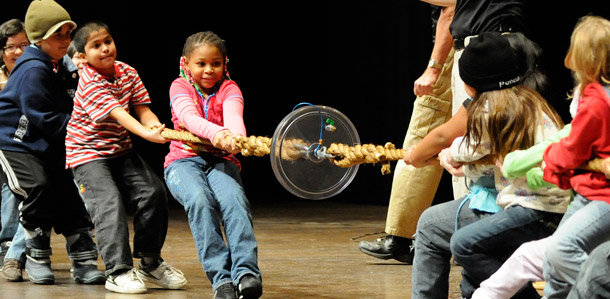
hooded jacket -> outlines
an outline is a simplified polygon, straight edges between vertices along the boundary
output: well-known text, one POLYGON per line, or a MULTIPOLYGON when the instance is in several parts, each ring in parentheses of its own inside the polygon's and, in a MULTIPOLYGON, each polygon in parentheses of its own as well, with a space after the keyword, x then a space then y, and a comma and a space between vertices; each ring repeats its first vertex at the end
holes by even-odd
MULTIPOLYGON (((70 117, 73 105, 73 98, 78 80, 77 69, 64 65, 64 57, 57 62, 41 50, 34 46, 26 47, 24 52, 18 59, 5 88, 0 93, 0 150, 22 152, 31 154, 41 159, 46 159, 50 158, 62 164, 65 162, 65 145, 66 127, 70 117)), ((66 64, 72 61, 65 61, 66 64)))

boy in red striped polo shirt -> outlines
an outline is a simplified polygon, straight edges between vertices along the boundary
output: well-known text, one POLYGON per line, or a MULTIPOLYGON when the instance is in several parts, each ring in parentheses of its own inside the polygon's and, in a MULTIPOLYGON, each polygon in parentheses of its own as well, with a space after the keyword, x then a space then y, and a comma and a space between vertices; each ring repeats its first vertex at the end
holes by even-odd
POLYGON ((108 27, 104 23, 92 22, 83 26, 74 36, 74 45, 77 51, 83 53, 88 63, 83 69, 74 101, 72 116, 67 128, 66 145, 66 167, 71 169, 93 220, 100 252, 106 268, 106 289, 120 293, 143 293, 147 291, 144 281, 148 281, 169 289, 179 289, 187 282, 181 272, 164 262, 160 255, 166 236, 168 224, 168 207, 166 191, 163 184, 150 167, 132 148, 130 132, 152 142, 161 143, 167 142, 160 134, 164 127, 148 106, 151 102, 148 93, 135 69, 124 63, 116 60, 116 48, 108 27), (129 234, 124 202, 135 205, 134 225, 133 256, 129 244, 129 234), (138 269, 133 268, 133 257, 142 258, 138 269), (137 119, 128 112, 131 107, 135 112, 137 119))

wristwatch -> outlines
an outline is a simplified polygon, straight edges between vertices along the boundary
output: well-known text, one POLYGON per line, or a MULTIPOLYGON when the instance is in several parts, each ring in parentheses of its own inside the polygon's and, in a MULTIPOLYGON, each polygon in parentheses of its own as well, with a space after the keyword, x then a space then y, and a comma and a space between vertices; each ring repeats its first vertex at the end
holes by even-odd
POLYGON ((431 58, 428 63, 428 67, 440 69, 442 69, 443 65, 438 63, 432 58, 431 58))

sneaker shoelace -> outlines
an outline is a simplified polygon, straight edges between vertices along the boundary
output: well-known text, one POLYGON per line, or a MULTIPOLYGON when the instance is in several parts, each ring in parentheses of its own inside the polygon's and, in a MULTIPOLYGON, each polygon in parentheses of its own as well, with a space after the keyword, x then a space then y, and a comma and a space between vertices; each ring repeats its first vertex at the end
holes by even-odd
POLYGON ((164 262, 162 262, 158 268, 159 269, 161 273, 165 274, 166 278, 168 276, 174 276, 175 273, 182 277, 184 276, 183 272, 164 262))
POLYGON ((379 244, 383 243, 387 237, 388 236, 384 236, 380 237, 374 240, 373 242, 379 244))
POLYGON ((5 259, 5 261, 3 269, 7 269, 12 268, 21 270, 20 262, 18 260, 14 259, 5 259))
POLYGON ((136 268, 132 268, 128 273, 128 275, 129 279, 134 281, 136 280, 143 284, 144 286, 144 282, 140 276, 140 274, 134 269, 136 268))

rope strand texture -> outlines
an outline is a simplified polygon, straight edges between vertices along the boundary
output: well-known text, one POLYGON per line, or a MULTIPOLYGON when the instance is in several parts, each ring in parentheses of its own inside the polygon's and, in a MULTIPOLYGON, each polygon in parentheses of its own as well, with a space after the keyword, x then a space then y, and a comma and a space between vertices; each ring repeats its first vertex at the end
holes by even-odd
POLYGON ((336 157, 334 158, 330 158, 331 162, 337 166, 344 168, 352 167, 357 164, 370 163, 382 163, 381 174, 388 174, 391 172, 390 167, 390 161, 400 160, 404 157, 405 151, 404 149, 396 149, 395 145, 389 142, 384 145, 385 146, 369 144, 350 146, 343 144, 332 143, 326 152, 336 157))
MULTIPOLYGON (((233 136, 236 146, 241 149, 240 153, 244 156, 254 156, 261 157, 270 154, 270 150, 272 139, 264 136, 250 136, 246 137, 239 135, 233 136)), ((160 133, 163 137, 169 140, 184 141, 182 142, 192 143, 191 147, 195 150, 204 150, 204 148, 196 145, 211 145, 211 143, 208 139, 201 138, 187 131, 180 131, 166 128, 160 133)), ((300 139, 292 139, 288 140, 284 140, 281 155, 282 159, 293 161, 299 159, 301 156, 301 152, 300 148, 306 147, 306 143, 300 139)))
MULTIPOLYGON (((330 162, 339 167, 348 168, 358 164, 370 163, 375 164, 380 162, 382 166, 381 173, 386 174, 391 173, 390 162, 403 159, 406 149, 397 149, 394 144, 388 142, 384 146, 371 144, 364 144, 351 146, 339 143, 332 143, 326 152, 334 156, 333 158, 329 158, 330 162)), ((254 156, 261 157, 270 153, 271 142, 271 138, 262 136, 252 136, 246 137, 238 135, 234 136, 236 144, 241 150, 242 156, 254 156)), ((179 131, 165 128, 161 133, 164 138, 171 140, 175 140, 199 144, 211 145, 211 141, 199 137, 187 131, 179 131)), ((297 139, 284 140, 281 155, 282 159, 294 161, 301 158, 301 148, 307 145, 303 140, 297 139)), ((590 161, 578 169, 605 173, 606 177, 610 178, 610 158, 606 159, 597 158, 590 161)))

